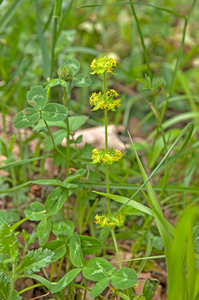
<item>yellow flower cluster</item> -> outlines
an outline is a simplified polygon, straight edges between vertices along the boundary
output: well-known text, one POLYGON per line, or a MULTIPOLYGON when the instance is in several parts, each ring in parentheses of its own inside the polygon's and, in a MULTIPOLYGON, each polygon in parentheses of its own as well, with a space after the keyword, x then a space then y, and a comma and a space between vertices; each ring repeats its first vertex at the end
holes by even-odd
POLYGON ((119 107, 121 104, 121 100, 120 98, 116 98, 119 96, 117 92, 115 90, 111 89, 106 93, 105 97, 101 92, 97 93, 92 93, 92 96, 91 96, 89 101, 92 107, 94 106, 93 111, 100 109, 105 109, 115 111, 115 107, 119 107))
POLYGON ((109 226, 107 227, 116 226, 114 225, 118 226, 122 226, 124 222, 123 218, 121 213, 120 213, 114 217, 113 215, 107 215, 103 214, 102 216, 96 215, 95 218, 96 221, 94 221, 96 224, 101 225, 99 227, 109 226))
POLYGON ((117 66, 117 64, 116 59, 112 57, 108 58, 105 55, 105 57, 98 59, 95 58, 92 62, 91 65, 92 70, 93 68, 93 72, 90 73, 93 74, 97 73, 97 74, 110 73, 115 74, 112 71, 115 66, 117 66))
POLYGON ((113 149, 108 149, 107 153, 104 149, 99 149, 99 150, 95 148, 92 152, 92 158, 93 162, 91 163, 96 163, 105 162, 109 164, 113 164, 112 163, 121 159, 123 155, 119 149, 118 151, 118 149, 114 151, 113 149))

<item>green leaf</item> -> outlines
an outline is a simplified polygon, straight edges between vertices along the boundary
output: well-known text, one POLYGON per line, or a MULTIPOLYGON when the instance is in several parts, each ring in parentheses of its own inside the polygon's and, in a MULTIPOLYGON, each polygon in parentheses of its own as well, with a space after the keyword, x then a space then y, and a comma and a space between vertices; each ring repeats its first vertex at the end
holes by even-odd
POLYGON ((146 279, 143 289, 142 293, 146 300, 151 300, 155 294, 156 289, 157 290, 159 283, 157 279, 151 279, 153 280, 147 279, 146 279))
POLYGON ((89 297, 92 298, 97 297, 108 285, 111 279, 109 278, 111 277, 106 277, 97 282, 90 293, 89 297))
POLYGON ((78 268, 74 269, 70 271, 58 281, 56 285, 51 289, 51 293, 55 293, 60 291, 64 289, 76 276, 80 273, 82 269, 81 268, 78 268))
POLYGON ((21 298, 16 290, 14 290, 12 292, 12 296, 10 299, 11 283, 9 278, 6 274, 0 273, 0 299, 3 300, 7 300, 9 299, 14 300, 18 300, 22 299, 22 296, 21 298))
POLYGON ((55 186, 66 187, 66 185, 64 185, 61 181, 54 179, 41 179, 37 180, 31 181, 33 184, 44 185, 55 186))
POLYGON ((69 70, 70 68, 70 72, 71 76, 75 76, 79 70, 80 69, 80 65, 77 59, 73 58, 74 59, 70 59, 66 60, 65 64, 64 62, 64 67, 68 68, 69 70))
POLYGON ((46 200, 45 204, 46 214, 49 216, 56 214, 62 207, 63 206, 65 201, 66 201, 68 191, 67 190, 67 189, 61 187, 57 187, 53 192, 49 194, 48 198, 46 200))
POLYGON ((26 127, 32 126, 39 120, 40 116, 40 112, 36 110, 33 108, 27 108, 22 111, 19 112, 15 117, 12 122, 15 127, 18 128, 28 128, 26 127))
MULTIPOLYGON (((0 25, 0 32, 2 32, 5 28, 6 30, 6 26, 12 18, 15 13, 18 9, 20 5, 23 1, 24 0, 14 0, 16 1, 12 1, 10 5, 9 6, 9 7, 6 12, 3 16, 1 14, 0 25)), ((1 0, 0 4, 1 4, 3 0, 1 0)))
POLYGON ((8 223, 3 223, 1 224, 0 225, 0 253, 3 253, 7 255, 13 259, 14 260, 18 255, 18 244, 15 237, 15 233, 11 230, 10 225, 6 224, 8 223))
POLYGON ((46 249, 47 249, 53 252, 54 254, 54 255, 51 262, 52 263, 56 261, 64 256, 66 252, 66 246, 64 242, 58 240, 54 240, 46 244, 41 248, 46 249))
POLYGON ((71 132, 75 131, 76 130, 86 123, 86 122, 88 119, 88 117, 86 116, 72 116, 74 117, 70 117, 69 120, 69 127, 71 132))
POLYGON ((145 79, 141 78, 137 78, 136 81, 140 82, 146 85, 148 85, 148 83, 145 79))
POLYGON ((75 232, 70 239, 69 248, 70 253, 70 257, 71 261, 74 266, 80 268, 78 267, 83 267, 84 263, 83 252, 82 254, 81 246, 81 242, 78 234, 75 232))
POLYGON ((102 245, 102 243, 98 240, 94 238, 89 236, 79 235, 81 243, 81 247, 82 251, 84 257, 85 256, 95 253, 101 249, 102 245))
POLYGON ((45 218, 46 216, 46 214, 41 212, 45 211, 45 209, 43 205, 39 202, 35 201, 37 202, 32 202, 30 205, 26 206, 25 210, 24 212, 26 217, 30 217, 29 219, 32 221, 41 220, 45 218), (37 213, 40 212, 42 213, 34 216, 31 216, 35 213, 37 213))
POLYGON ((54 255, 54 253, 47 249, 44 249, 40 248, 37 250, 33 250, 28 253, 23 259, 22 263, 18 266, 17 271, 18 274, 23 273, 28 274, 32 274, 35 272, 39 272, 42 267, 46 267, 51 262, 54 255))
POLYGON ((138 277, 137 276, 137 272, 136 274, 135 270, 127 268, 122 268, 113 273, 112 277, 111 275, 111 280, 114 287, 120 289, 127 289, 134 286, 137 281, 138 277))
POLYGON ((88 279, 94 281, 98 281, 106 277, 107 272, 108 272, 114 268, 112 264, 108 261, 102 258, 93 258, 87 262, 83 269, 83 276, 88 279))
POLYGON ((45 244, 48 239, 49 236, 51 231, 51 222, 49 218, 47 218, 43 219, 38 225, 37 228, 37 232, 39 241, 39 245, 42 246, 45 244))
POLYGON ((42 118, 46 121, 61 121, 65 119, 67 115, 68 111, 68 109, 64 106, 60 104, 52 103, 48 104, 47 104, 42 111, 42 118))
POLYGON ((65 184, 75 180, 76 179, 80 178, 81 177, 86 173, 86 169, 80 169, 78 170, 72 174, 67 177, 64 181, 63 183, 65 184))
POLYGON ((0 212, 0 224, 1 224, 6 221, 7 217, 7 211, 3 209, 1 209, 0 212))
POLYGON ((52 80, 51 80, 44 84, 46 85, 45 88, 46 89, 51 88, 55 86, 60 85, 64 87, 68 86, 67 85, 67 82, 66 81, 62 79, 57 78, 52 80))
POLYGON ((73 84, 78 87, 87 87, 91 85, 92 83, 91 79, 83 74, 80 74, 76 75, 73 79, 73 84))
POLYGON ((40 86, 37 86, 31 87, 30 91, 27 92, 27 100, 30 105, 37 110, 41 110, 45 105, 47 100, 46 95, 47 94, 43 87, 39 85, 40 86))
POLYGON ((51 64, 49 56, 47 42, 46 42, 44 29, 42 27, 42 23, 40 17, 40 5, 39 5, 37 0, 35 0, 36 9, 37 23, 37 31, 40 44, 42 55, 44 67, 44 74, 45 78, 49 78, 51 76, 50 73, 51 64))
POLYGON ((6 274, 0 273, 0 299, 4 300, 8 300, 9 298, 11 285, 10 281, 7 276, 6 274))
POLYGON ((193 227, 192 232, 194 236, 194 245, 195 253, 199 254, 199 225, 197 225, 193 227))
POLYGON ((59 221, 53 222, 52 227, 52 231, 59 239, 65 243, 67 243, 68 239, 73 235, 74 229, 75 227, 73 222, 69 220, 62 220, 64 221, 59 221))

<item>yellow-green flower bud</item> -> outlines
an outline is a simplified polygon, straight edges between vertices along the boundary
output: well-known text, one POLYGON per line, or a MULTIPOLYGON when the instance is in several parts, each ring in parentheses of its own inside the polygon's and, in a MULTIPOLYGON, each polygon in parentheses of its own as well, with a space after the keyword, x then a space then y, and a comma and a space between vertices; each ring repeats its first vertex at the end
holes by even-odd
POLYGON ((58 73, 58 77, 61 79, 65 80, 67 82, 71 80, 72 80, 73 75, 72 68, 71 70, 70 66, 67 66, 64 65, 60 66, 60 67, 57 72, 58 73))

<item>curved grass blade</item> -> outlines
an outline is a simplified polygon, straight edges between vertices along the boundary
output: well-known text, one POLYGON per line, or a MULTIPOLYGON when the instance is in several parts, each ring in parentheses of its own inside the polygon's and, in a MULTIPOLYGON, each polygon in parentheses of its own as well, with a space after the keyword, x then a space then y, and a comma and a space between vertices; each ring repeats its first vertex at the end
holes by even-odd
POLYGON ((44 65, 44 70, 45 76, 46 78, 50 78, 50 61, 48 51, 47 45, 45 39, 43 35, 43 31, 42 29, 41 22, 39 14, 39 7, 38 2, 39 1, 35 0, 36 9, 37 23, 37 27, 38 35, 40 43, 42 54, 44 65))
POLYGON ((1 16, 0 25, 0 32, 4 30, 4 29, 8 23, 12 18, 15 13, 20 5, 23 1, 24 0, 15 0, 13 3, 6 12, 2 18, 1 16))

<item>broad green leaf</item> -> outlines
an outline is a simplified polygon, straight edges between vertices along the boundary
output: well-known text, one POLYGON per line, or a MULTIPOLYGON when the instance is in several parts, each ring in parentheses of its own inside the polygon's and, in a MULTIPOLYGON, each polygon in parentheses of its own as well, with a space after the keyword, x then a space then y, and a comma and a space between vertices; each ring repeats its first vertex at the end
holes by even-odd
POLYGON ((42 246, 45 244, 48 239, 49 236, 51 231, 51 222, 49 218, 48 217, 44 219, 38 224, 37 228, 37 232, 39 241, 39 245, 42 246))
POLYGON ((98 240, 89 236, 79 235, 81 243, 81 247, 83 255, 84 256, 85 256, 95 253, 101 249, 102 245, 102 243, 98 240))
POLYGON ((156 279, 151 279, 153 280, 147 279, 145 280, 147 281, 145 281, 142 293, 146 300, 151 300, 155 294, 156 289, 157 290, 159 283, 160 282, 156 279))
POLYGON ((3 253, 7 255, 14 260, 18 255, 18 244, 16 240, 14 231, 12 231, 10 225, 4 222, 5 223, 0 224, 0 253, 3 253))
POLYGON ((82 254, 81 246, 81 242, 78 234, 75 232, 70 239, 69 248, 70 253, 70 257, 71 261, 74 266, 80 268, 78 267, 83 267, 84 263, 83 252, 82 254))
POLYGON ((73 79, 73 84, 78 87, 87 87, 91 85, 92 83, 91 79, 83 74, 80 74, 76 75, 73 79))
POLYGON ((88 279, 94 281, 98 281, 106 277, 107 272, 111 271, 114 268, 112 264, 108 261, 102 258, 93 258, 86 263, 83 269, 83 276, 88 279))
POLYGON ((27 108, 22 111, 19 112, 15 117, 12 122, 15 127, 18 128, 28 128, 26 127, 32 126, 39 120, 40 116, 40 112, 36 110, 33 108, 27 108))
POLYGON ((65 184, 70 182, 78 178, 83 176, 86 172, 86 169, 80 169, 78 170, 72 174, 67 177, 64 181, 63 183, 65 184))
POLYGON ((48 104, 47 104, 42 111, 42 118, 46 121, 61 121, 65 119, 67 115, 68 111, 68 109, 64 106, 60 104, 52 103, 48 104))
POLYGON ((76 276, 80 273, 82 269, 81 268, 78 268, 74 269, 70 271, 61 278, 57 283, 51 290, 51 293, 55 293, 60 291, 64 289, 76 276))
POLYGON ((86 116, 71 116, 73 117, 69 117, 69 127, 71 132, 75 131, 76 130, 86 123, 86 122, 88 119, 88 117, 86 116))
POLYGON ((64 62, 64 67, 67 67, 65 68, 70 70, 70 74, 72 77, 76 75, 80 68, 80 65, 77 59, 73 58, 74 59, 70 59, 66 60, 65 64, 64 62))
POLYGON ((47 100, 46 97, 46 92, 42 86, 33 86, 35 87, 31 87, 31 88, 27 93, 27 100, 29 104, 37 110, 39 110, 43 109, 45 105, 47 100))
POLYGON ((57 78, 52 80, 51 80, 44 84, 47 86, 45 86, 45 90, 49 88, 51 88, 55 86, 60 85, 64 87, 68 86, 67 85, 67 82, 66 81, 62 79, 57 78))
POLYGON ((111 279, 109 278, 111 277, 106 277, 97 282, 90 293, 89 297, 92 298, 97 297, 108 285, 111 279))
POLYGON ((65 243, 67 243, 68 239, 73 235, 74 229, 75 227, 73 222, 69 220, 62 220, 64 221, 59 221, 53 222, 52 227, 52 231, 59 239, 65 243))
POLYGON ((127 268, 122 268, 113 273, 112 277, 111 275, 111 280, 114 287, 120 289, 127 289, 134 286, 137 281, 138 277, 137 276, 137 272, 136 274, 135 270, 127 268))
POLYGON ((27 274, 32 274, 35 272, 39 272, 42 267, 46 267, 51 262, 54 255, 54 253, 47 249, 44 249, 40 248, 37 250, 33 250, 28 253, 23 259, 22 263, 17 267, 17 273, 20 274, 22 273, 27 274))
POLYGON ((32 202, 30 205, 26 206, 25 210, 24 212, 26 217, 30 217, 31 222, 32 221, 41 220, 45 218, 46 216, 46 214, 42 212, 46 210, 45 209, 43 205, 39 202, 35 201, 37 202, 32 202), (31 216, 35 213, 37 213, 40 212, 42 213, 34 216, 31 216))
POLYGON ((54 255, 51 262, 52 263, 56 261, 64 256, 66 252, 66 244, 63 242, 59 240, 54 240, 50 242, 49 242, 42 247, 43 249, 47 249, 53 252, 54 254, 54 255))
POLYGON ((46 200, 45 204, 46 214, 49 216, 56 214, 62 207, 63 206, 65 201, 66 201, 67 195, 67 189, 60 187, 58 187, 50 194, 46 200))

